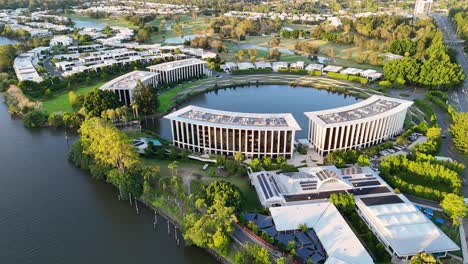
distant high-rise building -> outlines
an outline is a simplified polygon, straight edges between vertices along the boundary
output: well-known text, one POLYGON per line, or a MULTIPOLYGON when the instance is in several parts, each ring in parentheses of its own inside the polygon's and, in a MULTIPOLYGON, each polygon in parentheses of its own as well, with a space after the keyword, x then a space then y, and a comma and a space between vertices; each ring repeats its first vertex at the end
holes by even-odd
POLYGON ((425 16, 426 16, 430 15, 432 6, 433 0, 416 0, 415 2, 414 13, 414 17, 425 16))

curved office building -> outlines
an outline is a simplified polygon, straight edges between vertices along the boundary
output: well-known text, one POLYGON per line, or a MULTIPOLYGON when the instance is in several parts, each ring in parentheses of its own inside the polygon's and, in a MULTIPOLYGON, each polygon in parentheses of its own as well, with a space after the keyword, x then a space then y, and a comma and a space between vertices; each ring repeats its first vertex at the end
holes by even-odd
POLYGON ((202 60, 194 58, 189 58, 191 59, 186 59, 173 61, 159 64, 147 67, 151 72, 159 73, 158 78, 158 82, 162 84, 166 84, 196 78, 203 76, 210 76, 211 72, 208 68, 206 62, 202 60))
POLYGON ((283 156, 287 158, 291 158, 293 151, 293 146, 295 138, 295 131, 300 130, 299 126, 291 114, 263 114, 245 113, 221 111, 193 106, 188 106, 165 116, 171 123, 172 136, 174 146, 181 148, 189 149, 193 151, 210 154, 231 155, 237 152, 241 152, 247 158, 266 156, 274 157, 283 156))
POLYGON ((331 152, 336 150, 357 149, 365 148, 394 136, 402 131, 407 110, 414 102, 399 99, 374 95, 369 98, 356 104, 338 108, 320 111, 305 113, 309 120, 308 140, 312 145, 315 151, 324 156, 331 152))

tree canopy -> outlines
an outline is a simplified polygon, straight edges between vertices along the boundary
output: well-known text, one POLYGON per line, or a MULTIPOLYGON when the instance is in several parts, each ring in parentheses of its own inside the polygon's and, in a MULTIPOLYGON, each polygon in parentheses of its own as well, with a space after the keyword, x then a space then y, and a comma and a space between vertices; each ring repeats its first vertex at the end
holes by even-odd
POLYGON ((110 91, 106 91, 98 89, 93 89, 90 93, 86 94, 83 105, 85 109, 88 116, 93 117, 99 117, 104 110, 110 109, 114 109, 121 105, 119 101, 118 95, 117 95, 110 91))
POLYGON ((440 204, 441 207, 448 216, 452 219, 453 223, 453 224, 458 226, 460 223, 460 219, 466 217, 468 208, 464 201, 464 197, 454 194, 447 194, 440 204))

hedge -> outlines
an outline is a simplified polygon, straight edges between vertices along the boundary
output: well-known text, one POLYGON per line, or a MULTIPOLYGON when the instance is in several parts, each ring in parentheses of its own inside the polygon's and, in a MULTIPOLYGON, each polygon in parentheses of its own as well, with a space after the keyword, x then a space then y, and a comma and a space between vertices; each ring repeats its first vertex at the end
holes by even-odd
POLYGON ((272 69, 270 68, 266 68, 268 69, 252 69, 238 70, 232 71, 232 74, 235 75, 249 74, 260 73, 265 73, 272 72, 272 69))
POLYGON ((319 70, 313 70, 309 73, 313 76, 321 76, 322 74, 323 73, 319 70))
POLYGON ((334 78, 348 80, 348 75, 346 74, 331 72, 327 72, 327 76, 334 78))
POLYGON ((363 84, 366 84, 370 81, 366 78, 352 75, 349 75, 348 79, 351 81, 361 82, 359 83, 363 84))

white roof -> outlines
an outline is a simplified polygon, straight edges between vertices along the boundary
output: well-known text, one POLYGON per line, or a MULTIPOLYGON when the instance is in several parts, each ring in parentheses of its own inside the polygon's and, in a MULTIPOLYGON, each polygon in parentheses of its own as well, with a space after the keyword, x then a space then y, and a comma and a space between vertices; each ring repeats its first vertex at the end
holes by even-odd
POLYGON ((169 71, 174 69, 183 67, 188 66, 200 64, 206 64, 206 62, 202 60, 194 58, 189 58, 191 59, 188 59, 173 61, 159 64, 147 67, 149 69, 153 71, 169 71))
POLYGON ((272 67, 270 62, 255 62, 255 67, 258 68, 270 68, 272 67))
POLYGON ((405 110, 414 103, 414 102, 395 98, 376 95, 373 95, 367 99, 354 104, 342 107, 331 109, 304 113, 308 118, 323 126, 332 125, 339 123, 343 125, 347 123, 359 121, 362 122, 366 119, 378 118, 405 110))
POLYGON ((356 75, 364 71, 362 69, 352 68, 347 68, 343 70, 342 69, 341 73, 346 74, 352 75, 356 75))
POLYGON ((403 201, 399 203, 388 203, 373 205, 368 205, 360 198, 356 198, 356 204, 363 214, 369 223, 379 234, 395 251, 400 256, 411 256, 421 252, 425 252, 434 253, 459 250, 458 246, 444 233, 433 223, 424 216, 405 196, 401 194, 397 196, 403 201))
POLYGON ((322 70, 324 66, 323 64, 310 64, 306 66, 305 70, 309 71, 314 70, 322 70))
POLYGON ((242 62, 237 64, 239 70, 253 69, 255 68, 253 64, 249 62, 242 62))
POLYGON ((333 204, 326 202, 322 203, 312 203, 308 204, 274 207, 270 208, 271 215, 273 219, 277 231, 286 231, 299 229, 299 224, 304 224, 309 228, 314 230, 327 253, 330 262, 325 263, 341 263, 358 264, 373 263, 372 259, 349 226, 333 204))
POLYGON ((300 130, 300 127, 292 115, 288 113, 279 113, 281 114, 273 113, 265 114, 249 113, 233 112, 210 109, 191 105, 164 116, 168 119, 203 125, 221 127, 241 129, 252 129, 263 130, 267 129, 269 130, 273 129, 280 130, 300 130))
POLYGON ((131 90, 135 88, 139 79, 142 82, 159 74, 159 73, 150 72, 144 71, 132 71, 132 72, 125 74, 114 79, 108 82, 99 88, 102 90, 121 90, 119 89, 131 90))
POLYGON ((323 67, 323 71, 328 72, 339 72, 343 67, 340 66, 328 65, 324 68, 323 67))

